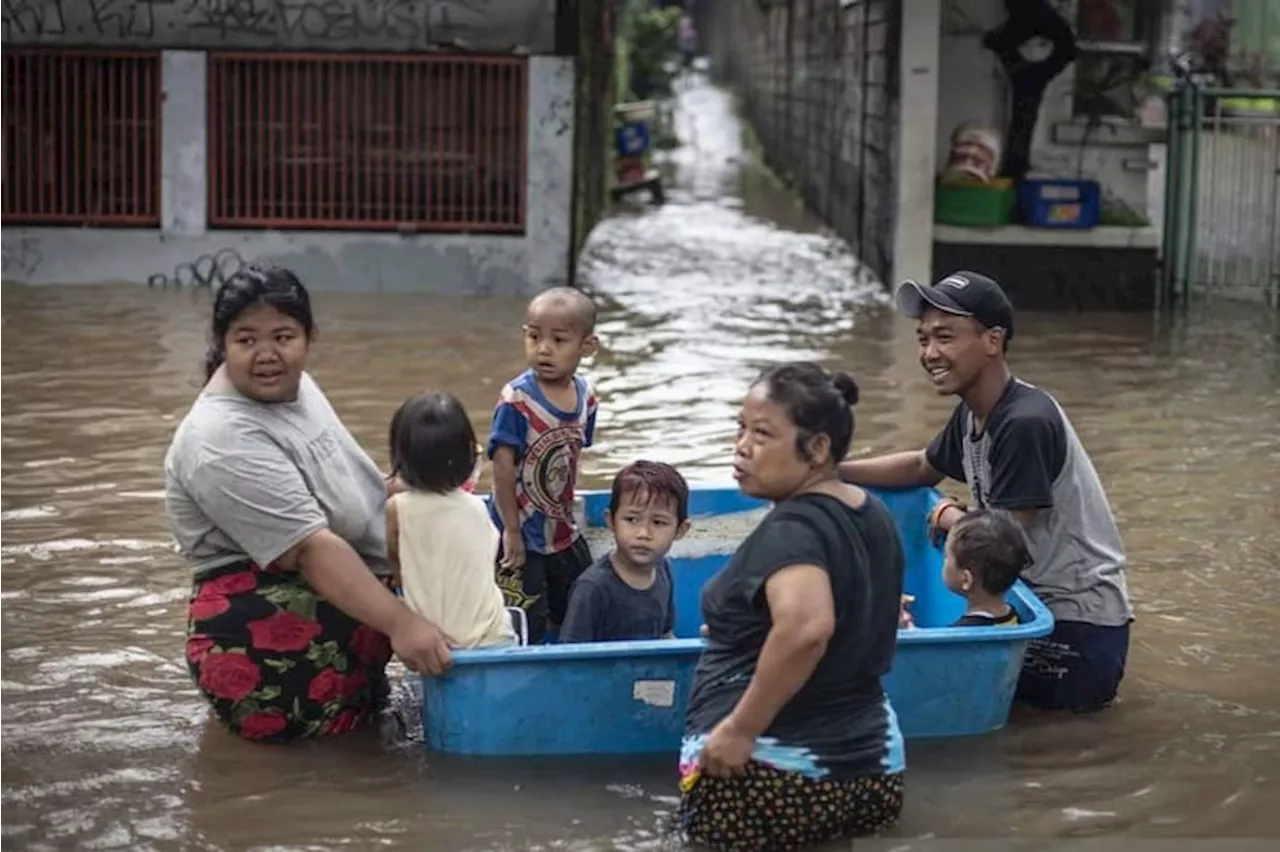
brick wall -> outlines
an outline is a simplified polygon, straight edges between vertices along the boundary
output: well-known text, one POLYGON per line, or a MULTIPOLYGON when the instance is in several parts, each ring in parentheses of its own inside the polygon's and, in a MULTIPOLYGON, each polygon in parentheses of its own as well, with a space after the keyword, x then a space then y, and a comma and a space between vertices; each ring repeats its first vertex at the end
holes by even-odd
POLYGON ((737 92, 743 114, 763 146, 767 164, 794 184, 810 208, 823 218, 879 276, 888 277, 892 265, 895 157, 898 102, 898 52, 901 3, 896 0, 740 0, 713 2, 698 4, 698 29, 718 77, 737 92))

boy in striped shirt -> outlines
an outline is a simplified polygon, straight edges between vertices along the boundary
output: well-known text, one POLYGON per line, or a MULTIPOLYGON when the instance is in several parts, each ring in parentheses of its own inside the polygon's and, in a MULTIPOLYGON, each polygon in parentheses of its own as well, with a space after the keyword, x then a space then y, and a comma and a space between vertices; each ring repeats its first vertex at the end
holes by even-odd
POLYGON ((539 293, 528 305, 523 330, 528 369, 503 386, 494 414, 487 452, 493 463, 494 484, 491 514, 502 535, 496 575, 508 605, 522 607, 528 614, 529 644, 542 643, 548 628, 556 629, 564 620, 570 586, 592 562, 590 551, 574 519, 573 502, 581 449, 593 443, 597 405, 590 383, 576 373, 582 359, 596 352, 595 305, 581 290, 559 286, 539 293))

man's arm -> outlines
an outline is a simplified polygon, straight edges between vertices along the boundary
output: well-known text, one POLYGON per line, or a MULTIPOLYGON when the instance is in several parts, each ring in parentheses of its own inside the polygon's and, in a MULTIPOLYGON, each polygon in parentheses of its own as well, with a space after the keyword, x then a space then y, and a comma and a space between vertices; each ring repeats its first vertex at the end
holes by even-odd
POLYGON ((887 488, 904 488, 936 485, 944 476, 932 467, 927 459, 925 449, 842 462, 839 467, 839 475, 844 482, 864 486, 887 488))
POLYGON ((945 476, 959 481, 966 480, 963 465, 963 444, 965 416, 963 406, 957 406, 948 422, 925 449, 842 462, 839 469, 841 480, 857 485, 886 488, 902 488, 934 486, 945 476))

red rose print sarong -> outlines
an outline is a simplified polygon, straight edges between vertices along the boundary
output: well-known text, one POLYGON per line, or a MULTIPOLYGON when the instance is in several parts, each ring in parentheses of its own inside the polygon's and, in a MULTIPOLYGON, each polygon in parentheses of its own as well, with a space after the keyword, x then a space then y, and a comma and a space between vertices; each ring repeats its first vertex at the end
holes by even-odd
POLYGON ((258 741, 281 742, 339 734, 360 726, 377 711, 388 693, 384 669, 392 654, 387 636, 351 618, 317 594, 297 572, 287 572, 246 561, 228 566, 196 580, 190 602, 186 654, 192 676, 218 716, 239 736, 258 741))

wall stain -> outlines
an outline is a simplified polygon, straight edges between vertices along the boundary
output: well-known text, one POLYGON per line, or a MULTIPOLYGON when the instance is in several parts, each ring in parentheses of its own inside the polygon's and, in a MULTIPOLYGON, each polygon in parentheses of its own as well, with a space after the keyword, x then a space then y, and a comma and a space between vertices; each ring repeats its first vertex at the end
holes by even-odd
POLYGON ((35 273, 44 259, 43 255, 40 251, 38 241, 30 237, 23 236, 11 247, 7 242, 2 253, 2 265, 0 271, 7 276, 27 277, 35 273))

